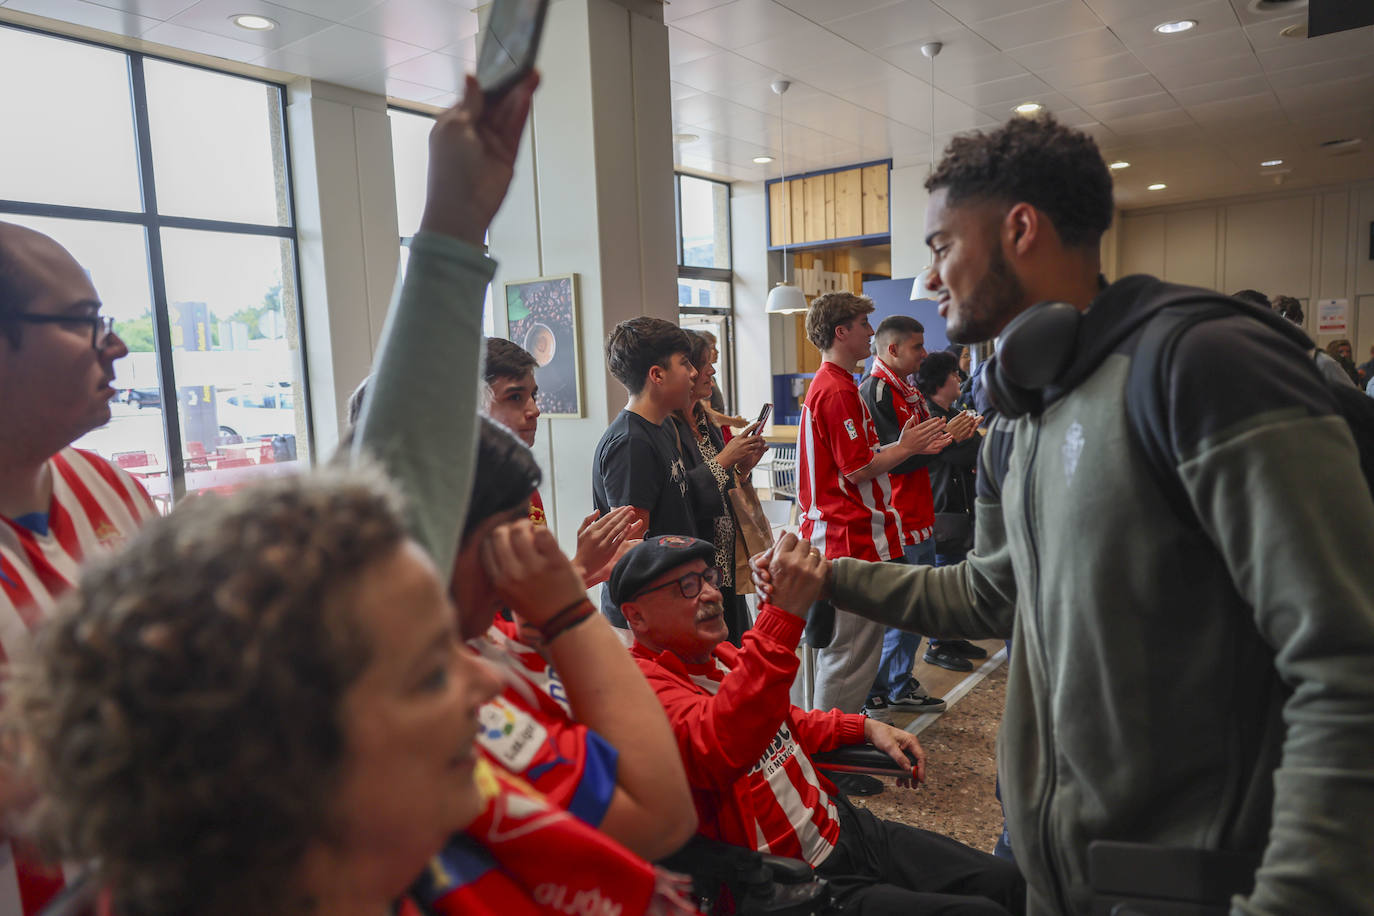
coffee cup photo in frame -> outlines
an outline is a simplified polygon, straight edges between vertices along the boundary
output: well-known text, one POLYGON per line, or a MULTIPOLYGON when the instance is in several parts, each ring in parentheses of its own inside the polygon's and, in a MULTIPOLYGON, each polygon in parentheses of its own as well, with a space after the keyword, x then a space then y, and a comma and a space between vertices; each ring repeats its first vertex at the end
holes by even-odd
POLYGON ((543 418, 579 418, 583 416, 582 386, 578 326, 577 273, 506 282, 504 288, 508 339, 529 352, 536 362, 534 374, 539 389, 536 400, 543 418))

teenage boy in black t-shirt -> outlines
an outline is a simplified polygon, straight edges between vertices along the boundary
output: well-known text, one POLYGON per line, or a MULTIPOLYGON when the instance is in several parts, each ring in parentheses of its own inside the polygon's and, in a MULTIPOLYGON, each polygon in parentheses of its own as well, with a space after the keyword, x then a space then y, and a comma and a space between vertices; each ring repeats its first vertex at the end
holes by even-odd
MULTIPOLYGON (((690 407, 697 372, 689 360, 691 344, 686 332, 669 321, 648 317, 640 317, 623 321, 612 330, 607 342, 607 361, 611 373, 625 386, 630 396, 626 407, 616 416, 596 446, 592 478, 594 504, 604 515, 617 506, 635 506, 637 518, 646 521, 645 537, 669 534, 695 536, 696 524, 689 495, 689 487, 670 413, 690 407)), ((628 625, 603 592, 602 611, 615 626, 624 629, 628 625)))

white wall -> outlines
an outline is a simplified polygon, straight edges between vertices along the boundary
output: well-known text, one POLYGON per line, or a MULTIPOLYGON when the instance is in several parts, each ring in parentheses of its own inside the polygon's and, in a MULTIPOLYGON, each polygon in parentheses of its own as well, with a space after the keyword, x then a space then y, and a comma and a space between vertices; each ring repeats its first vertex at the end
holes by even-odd
POLYGON ((761 404, 772 401, 773 349, 775 336, 772 330, 773 322, 782 320, 782 316, 770 316, 765 312, 767 296, 771 288, 770 275, 771 259, 766 248, 764 227, 767 210, 763 182, 739 182, 731 186, 731 255, 734 277, 735 354, 734 361, 738 410, 747 416, 755 416, 761 404))
POLYGON ((1369 257, 1369 227, 1374 218, 1374 183, 1359 183, 1260 197, 1251 196, 1198 204, 1129 211, 1120 215, 1117 274, 1149 273, 1171 281, 1217 289, 1227 293, 1250 287, 1271 296, 1284 293, 1304 301, 1305 328, 1321 346, 1338 335, 1353 339, 1358 362, 1364 360, 1374 342, 1374 262, 1369 257), (1317 336, 1315 300, 1342 298, 1349 300, 1350 334, 1317 336))
POLYGON ((925 241, 925 216, 930 196, 923 185, 931 170, 927 164, 894 169, 890 172, 891 254, 891 277, 896 278, 915 277, 931 262, 925 241))

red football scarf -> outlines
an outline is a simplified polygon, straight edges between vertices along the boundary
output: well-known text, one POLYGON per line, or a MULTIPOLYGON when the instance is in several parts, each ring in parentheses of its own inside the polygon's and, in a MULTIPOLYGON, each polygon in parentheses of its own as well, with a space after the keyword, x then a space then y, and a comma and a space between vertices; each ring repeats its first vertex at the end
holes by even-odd
POLYGON ((881 359, 874 357, 871 375, 884 381, 895 391, 894 406, 899 428, 914 416, 918 424, 930 418, 930 414, 922 394, 904 379, 899 377, 881 359))
POLYGON ((412 897, 426 916, 642 916, 689 916, 696 911, 683 899, 684 881, 647 863, 609 837, 551 804, 526 783, 484 759, 479 761, 476 778, 488 806, 471 826, 437 857, 411 890, 412 897))

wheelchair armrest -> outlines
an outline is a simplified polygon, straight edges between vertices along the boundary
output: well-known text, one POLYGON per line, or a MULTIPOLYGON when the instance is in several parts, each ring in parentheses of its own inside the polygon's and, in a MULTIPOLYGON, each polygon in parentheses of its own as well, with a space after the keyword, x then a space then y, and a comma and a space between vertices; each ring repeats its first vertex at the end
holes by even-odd
MULTIPOLYGON (((911 767, 903 769, 886 753, 868 744, 846 746, 833 750, 812 755, 812 759, 818 769, 826 772, 845 773, 857 773, 894 778, 911 776, 911 767)), ((910 766, 916 765, 914 759, 910 766)))
POLYGON ((762 864, 771 871, 773 879, 779 883, 786 884, 800 883, 814 880, 814 870, 805 860, 768 854, 760 854, 762 864))

